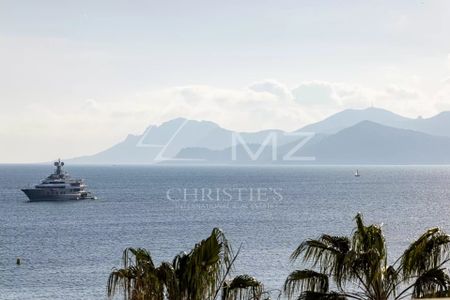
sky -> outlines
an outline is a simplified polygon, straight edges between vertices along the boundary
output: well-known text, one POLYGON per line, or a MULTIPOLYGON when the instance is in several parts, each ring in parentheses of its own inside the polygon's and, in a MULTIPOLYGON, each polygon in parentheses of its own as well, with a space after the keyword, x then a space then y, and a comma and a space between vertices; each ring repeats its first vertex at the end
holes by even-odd
POLYGON ((238 1, 137 1, 67 1, 63 0, 17 1, 0 0, 0 163, 49 161, 59 157, 67 158, 96 153, 122 140, 129 134, 141 134, 151 124, 157 124, 178 117, 213 121, 226 128, 243 131, 254 131, 271 128, 294 130, 345 109, 352 108, 380 107, 408 117, 429 117, 450 108, 450 0, 345 1, 256 0, 238 1))

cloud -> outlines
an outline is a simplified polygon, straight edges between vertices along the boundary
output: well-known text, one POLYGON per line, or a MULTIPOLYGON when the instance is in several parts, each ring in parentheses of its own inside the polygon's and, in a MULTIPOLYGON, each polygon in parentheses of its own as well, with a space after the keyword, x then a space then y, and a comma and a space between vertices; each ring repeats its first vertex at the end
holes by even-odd
POLYGON ((447 77, 445 78, 441 81, 444 85, 450 85, 450 77, 447 77))
POLYGON ((319 106, 322 105, 336 104, 337 102, 334 96, 333 88, 329 83, 323 82, 314 81, 300 84, 297 88, 295 88, 292 92, 296 100, 299 103, 303 105, 319 106))
POLYGON ((266 80, 264 81, 256 82, 250 85, 249 89, 256 92, 267 93, 271 94, 282 99, 290 100, 293 99, 293 95, 291 91, 287 88, 287 86, 275 80, 266 80))
MULTIPOLYGON (((390 84, 382 88, 376 89, 362 86, 336 82, 318 81, 307 81, 299 84, 292 92, 296 101, 302 106, 303 110, 318 119, 322 119, 324 114, 329 115, 341 110, 352 108, 352 109, 373 106, 387 109, 399 114, 410 117, 416 117, 420 115, 430 116, 438 112, 443 106, 435 106, 439 102, 446 103, 441 99, 447 94, 443 91, 434 95, 432 93, 428 94, 421 91, 413 86, 409 85, 390 84)), ((439 86, 443 83, 437 83, 439 86)))
POLYGON ((90 98, 85 100, 84 101, 84 105, 82 106, 83 110, 91 112, 98 112, 100 109, 100 107, 98 103, 95 99, 90 98))
POLYGON ((410 100, 418 99, 422 96, 421 95, 417 90, 410 88, 403 87, 395 85, 388 85, 384 90, 385 93, 387 97, 389 97, 401 100, 401 99, 410 100))
POLYGON ((448 82, 444 82, 444 86, 436 92, 435 96, 436 102, 435 106, 439 111, 450 110, 450 80, 446 81, 448 82))
POLYGON ((296 101, 301 105, 315 107, 326 107, 335 109, 338 108, 345 108, 350 106, 356 108, 360 106, 365 106, 369 105, 370 101, 373 97, 373 93, 369 90, 355 85, 350 85, 342 83, 319 81, 310 81, 299 84, 292 92, 296 101))
POLYGON ((214 121, 227 128, 245 131, 253 131, 271 128, 280 128, 288 130, 294 130, 311 121, 311 117, 307 114, 299 104, 295 102, 287 87, 272 81, 265 81, 238 89, 226 89, 209 86, 196 85, 171 88, 140 95, 129 113, 138 107, 147 111, 150 119, 160 122, 177 117, 181 117, 214 121))

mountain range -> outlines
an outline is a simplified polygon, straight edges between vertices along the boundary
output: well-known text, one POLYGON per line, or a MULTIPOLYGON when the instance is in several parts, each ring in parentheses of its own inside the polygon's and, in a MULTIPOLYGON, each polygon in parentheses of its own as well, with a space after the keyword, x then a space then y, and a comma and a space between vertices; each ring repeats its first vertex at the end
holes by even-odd
POLYGON ((369 108, 361 110, 345 110, 316 123, 304 127, 292 132, 286 132, 279 130, 266 130, 252 133, 227 130, 212 122, 191 120, 180 118, 174 119, 157 126, 149 126, 142 135, 130 135, 116 145, 94 155, 75 158, 67 161, 71 163, 92 164, 227 164, 450 164, 450 112, 443 112, 431 118, 407 118, 379 108, 369 108))
POLYGON ((301 128, 300 131, 309 131, 319 133, 331 134, 336 133, 343 129, 353 126, 362 121, 370 121, 387 126, 403 129, 408 129, 438 136, 446 136, 450 137, 450 112, 443 112, 431 118, 425 118, 419 117, 415 119, 404 117, 383 109, 375 108, 366 108, 368 109, 358 110, 348 109, 333 115, 319 122, 301 128))

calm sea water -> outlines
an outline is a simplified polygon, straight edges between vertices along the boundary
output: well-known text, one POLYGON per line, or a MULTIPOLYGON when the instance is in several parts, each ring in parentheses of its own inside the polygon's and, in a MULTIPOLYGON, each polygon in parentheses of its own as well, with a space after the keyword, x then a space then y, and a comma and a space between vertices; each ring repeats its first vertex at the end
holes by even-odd
POLYGON ((235 249, 242 245, 242 250, 237 262, 235 273, 248 273, 263 281, 268 289, 280 288, 290 270, 295 267, 289 261, 290 252, 305 238, 316 237, 321 233, 350 234, 353 227, 353 216, 361 211, 368 222, 383 223, 392 259, 399 255, 409 242, 425 229, 432 226, 440 226, 450 232, 450 167, 360 167, 362 178, 353 177, 354 167, 172 167, 72 166, 68 170, 75 177, 84 177, 99 199, 94 201, 51 203, 30 203, 19 189, 37 181, 51 173, 52 167, 0 165, 0 299, 105 299, 107 277, 112 268, 119 265, 122 251, 126 247, 144 247, 150 250, 156 261, 169 260, 179 252, 188 250, 198 241, 208 236, 213 227, 222 227, 235 249), (22 266, 15 266, 16 257, 22 257, 22 266), (182 200, 185 189, 187 193, 187 202, 182 200), (282 196, 274 196, 273 188, 282 196))

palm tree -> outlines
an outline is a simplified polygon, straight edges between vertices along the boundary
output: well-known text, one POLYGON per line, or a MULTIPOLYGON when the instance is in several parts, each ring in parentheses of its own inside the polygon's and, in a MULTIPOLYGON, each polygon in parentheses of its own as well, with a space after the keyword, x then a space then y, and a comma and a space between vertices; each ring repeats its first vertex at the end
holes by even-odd
POLYGON ((108 297, 112 298, 119 289, 126 300, 214 300, 220 297, 224 300, 247 299, 260 300, 263 292, 262 284, 252 277, 245 275, 238 276, 231 281, 226 280, 238 254, 233 255, 230 245, 220 229, 215 228, 207 239, 202 240, 188 253, 181 253, 175 257, 171 263, 165 262, 156 267, 148 251, 141 248, 126 248, 122 256, 123 267, 112 271, 108 279, 107 290, 108 297))
POLYGON ((407 248, 401 257, 390 266, 388 262, 386 242, 380 225, 365 225, 361 213, 355 217, 356 225, 352 237, 323 235, 317 239, 306 240, 292 253, 291 258, 294 262, 301 257, 312 269, 298 270, 291 273, 285 281, 284 290, 290 300, 296 294, 298 299, 362 299, 375 300, 402 299, 408 297, 420 298, 427 296, 437 297, 449 294, 450 286, 450 279, 443 267, 450 259, 450 237, 438 228, 429 229, 407 248), (335 291, 330 291, 330 280, 333 284, 335 291))
POLYGON ((229 281, 224 283, 222 289, 222 300, 241 300, 245 299, 252 300, 261 300, 264 292, 264 288, 262 283, 255 278, 248 275, 239 275, 229 281))
POLYGON ((124 299, 137 300, 148 300, 164 299, 164 286, 160 274, 165 269, 161 267, 156 268, 150 254, 147 250, 140 248, 128 248, 124 250, 122 258, 123 264, 123 268, 113 270, 109 277, 107 287, 107 292, 109 297, 114 296, 116 289, 121 285, 124 299))

